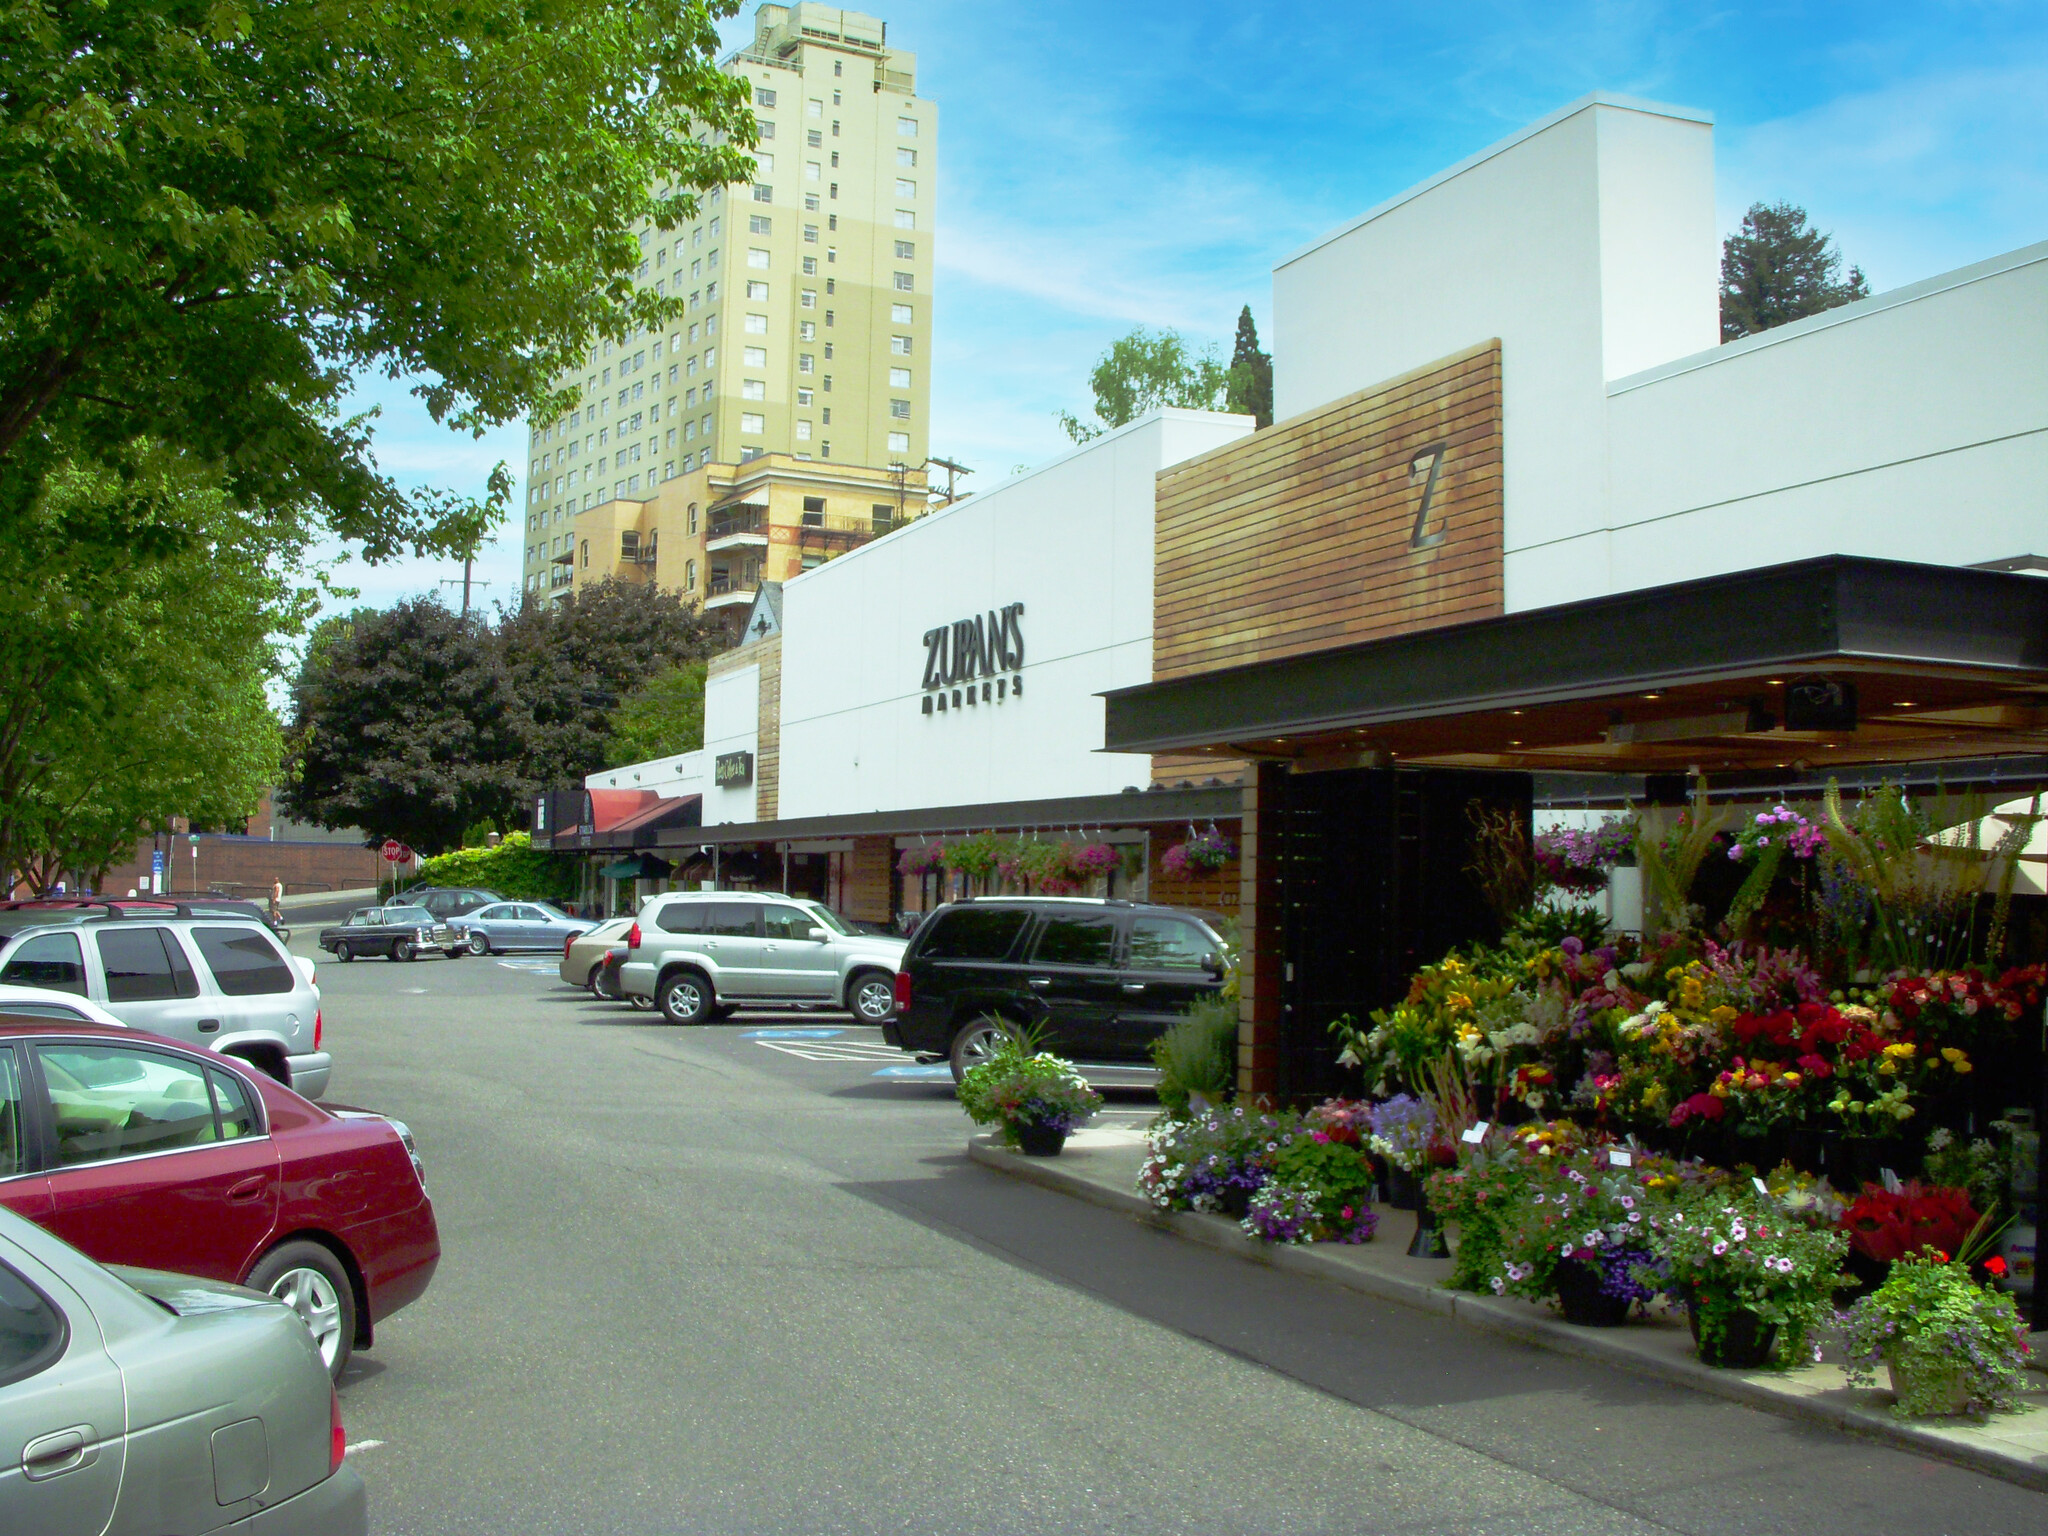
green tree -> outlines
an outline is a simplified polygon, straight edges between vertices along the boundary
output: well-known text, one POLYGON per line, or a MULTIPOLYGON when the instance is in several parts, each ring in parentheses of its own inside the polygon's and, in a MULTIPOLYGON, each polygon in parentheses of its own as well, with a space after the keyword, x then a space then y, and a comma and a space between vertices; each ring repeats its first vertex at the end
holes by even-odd
POLYGON ((287 769, 277 799, 284 812, 329 828, 360 827, 374 837, 394 836, 428 855, 459 846, 464 829, 485 818, 508 824, 525 797, 518 769, 529 722, 494 637, 482 623, 451 613, 437 598, 425 597, 329 620, 313 634, 291 692, 287 769))
POLYGON ((664 669, 710 656, 718 647, 717 635, 688 597, 653 585, 609 578, 554 602, 530 595, 517 610, 503 616, 495 634, 511 684, 526 714, 525 739, 518 766, 518 778, 529 790, 575 784, 610 763, 613 715, 627 696, 664 669))
POLYGON ((1062 427, 1075 442, 1084 442, 1131 421, 1150 410, 1161 406, 1214 411, 1225 393, 1226 371, 1212 349, 1195 354, 1180 333, 1168 329, 1155 333, 1139 328, 1119 340, 1100 358, 1090 377, 1096 421, 1085 423, 1066 411, 1057 414, 1062 427))
POLYGON ((1273 388, 1271 356, 1259 348, 1257 331, 1249 305, 1244 305, 1238 320, 1232 359, 1227 378, 1225 411, 1254 416, 1258 429, 1271 426, 1273 418, 1273 388))
POLYGON ((1724 342, 1779 326, 1868 296, 1870 289, 1861 268, 1850 266, 1846 279, 1840 276, 1843 260, 1829 236, 1810 227, 1806 211, 1788 202, 1758 203, 1751 205, 1739 231, 1724 240, 1721 288, 1721 334, 1724 342))
POLYGON ((528 413, 546 420, 576 401, 553 380, 582 362, 593 334, 616 341, 681 311, 681 301, 633 285, 646 238, 693 215, 700 191, 749 178, 755 131, 745 82, 717 70, 715 19, 734 13, 737 0, 287 0, 103 0, 83 6, 0 0, 0 530, 25 517, 63 462, 103 461, 127 471, 146 440, 218 468, 229 499, 250 510, 317 508, 329 528, 379 559, 403 548, 457 548, 476 531, 473 505, 402 492, 370 459, 368 420, 339 412, 353 382, 366 372, 411 375, 435 419, 473 433, 528 413))
POLYGON ((68 871, 94 876, 127 855, 144 832, 177 816, 218 824, 246 819, 277 770, 281 741, 263 686, 275 670, 274 639, 302 628, 315 598, 298 576, 296 527, 237 510, 212 474, 163 448, 141 453, 127 478, 103 469, 59 466, 33 507, 0 542, 0 868, 41 890, 68 871))
POLYGON ((610 738, 603 767, 611 767, 694 751, 703 745, 706 664, 700 660, 660 669, 627 694, 610 716, 610 738))

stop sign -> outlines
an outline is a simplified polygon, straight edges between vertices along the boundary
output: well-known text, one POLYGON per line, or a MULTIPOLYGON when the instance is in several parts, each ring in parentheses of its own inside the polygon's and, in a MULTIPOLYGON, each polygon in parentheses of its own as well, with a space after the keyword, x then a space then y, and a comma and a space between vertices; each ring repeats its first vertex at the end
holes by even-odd
POLYGON ((400 862, 404 856, 406 851, 403 845, 395 840, 386 840, 381 849, 381 856, 385 861, 395 863, 400 862))

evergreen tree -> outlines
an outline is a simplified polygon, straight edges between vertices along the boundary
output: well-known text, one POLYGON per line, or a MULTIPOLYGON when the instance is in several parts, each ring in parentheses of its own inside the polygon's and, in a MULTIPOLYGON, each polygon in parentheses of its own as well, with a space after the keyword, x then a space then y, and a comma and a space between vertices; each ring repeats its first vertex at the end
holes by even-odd
POLYGON ((1233 355, 1228 375, 1225 410, 1233 413, 1253 415, 1259 428, 1270 426, 1274 417, 1271 355, 1260 350, 1253 316, 1247 303, 1242 309, 1238 320, 1233 355))
POLYGON ((1787 202, 1752 204, 1739 231, 1724 240, 1721 291, 1721 331, 1724 342, 1765 330, 1866 297, 1871 292, 1861 268, 1850 266, 1845 280, 1839 276, 1844 260, 1827 235, 1810 227, 1806 211, 1787 202))

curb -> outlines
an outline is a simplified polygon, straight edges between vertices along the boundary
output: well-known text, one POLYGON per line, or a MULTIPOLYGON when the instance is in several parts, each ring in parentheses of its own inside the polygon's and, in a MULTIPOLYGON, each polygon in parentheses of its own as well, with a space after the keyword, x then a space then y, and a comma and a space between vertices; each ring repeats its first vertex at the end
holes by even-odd
POLYGON ((993 1135, 976 1135, 966 1145, 969 1159, 1001 1173, 1090 1203, 1218 1251, 1279 1270, 1311 1276, 1352 1291, 1421 1310, 1524 1343, 1708 1393, 1787 1418, 1822 1425, 1959 1465, 2037 1491, 2048 1492, 2048 1454, 2028 1456, 1958 1439, 1957 1434, 1898 1420, 1886 1411, 1777 1385, 1797 1378, 1774 1376, 1767 1380, 1629 1346, 1622 1331, 1579 1328, 1548 1317, 1530 1307, 1358 1268, 1314 1246, 1269 1246, 1245 1237, 1232 1220, 1200 1213, 1160 1211, 1135 1192, 1119 1190, 1063 1168, 1053 1159, 1027 1158, 1000 1143, 993 1135))

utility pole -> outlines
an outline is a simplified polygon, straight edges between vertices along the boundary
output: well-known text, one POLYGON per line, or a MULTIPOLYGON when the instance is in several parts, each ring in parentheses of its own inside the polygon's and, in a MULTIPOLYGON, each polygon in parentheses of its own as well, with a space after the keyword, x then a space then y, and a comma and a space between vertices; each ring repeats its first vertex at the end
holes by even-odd
POLYGON ((473 582, 473 565, 475 554, 473 548, 466 552, 463 563, 464 573, 459 583, 453 578, 443 579, 436 584, 453 586, 460 585, 462 592, 461 615, 466 619, 471 607, 471 586, 486 587, 493 584, 489 581, 473 582))
POLYGON ((943 505, 950 505, 956 500, 955 475, 972 475, 973 470, 952 460, 938 457, 929 457, 924 467, 935 465, 947 469, 948 479, 943 505))

